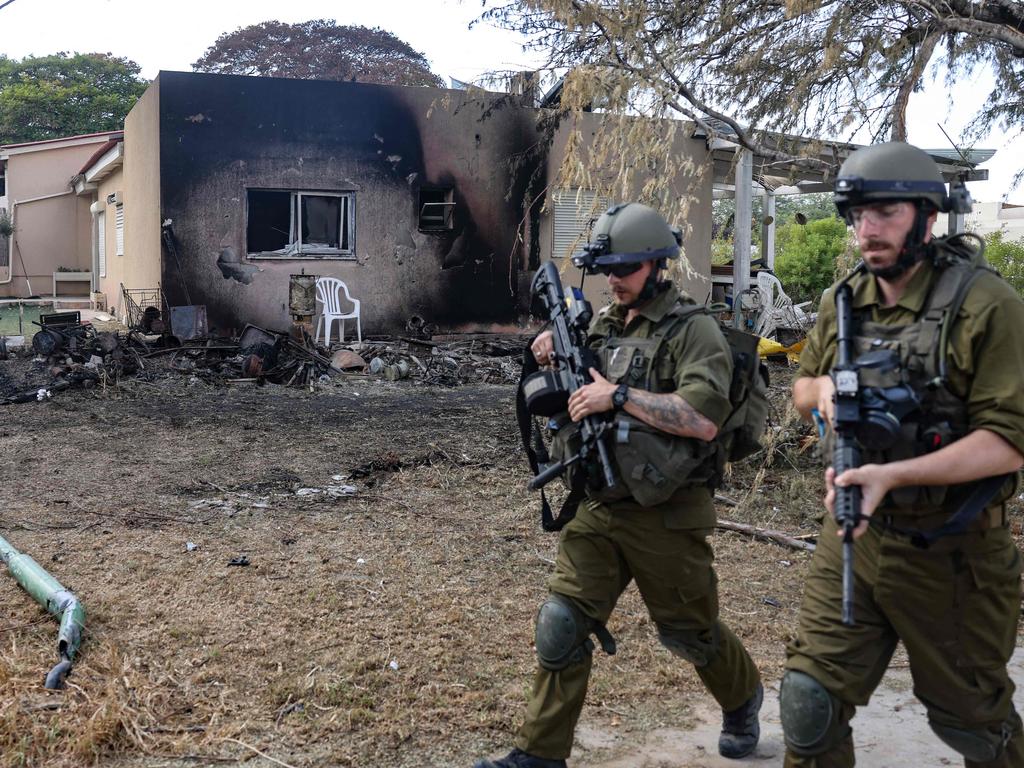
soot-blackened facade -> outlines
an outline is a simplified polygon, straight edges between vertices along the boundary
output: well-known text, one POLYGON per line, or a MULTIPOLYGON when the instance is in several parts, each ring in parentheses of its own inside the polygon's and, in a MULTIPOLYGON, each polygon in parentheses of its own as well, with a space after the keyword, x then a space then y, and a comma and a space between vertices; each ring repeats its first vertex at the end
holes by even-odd
POLYGON ((363 327, 373 331, 399 329, 413 313, 442 326, 513 321, 522 308, 520 270, 537 260, 536 240, 522 237, 528 166, 511 176, 509 158, 526 155, 537 142, 537 111, 505 103, 497 110, 489 100, 458 91, 331 82, 164 72, 158 77, 160 219, 169 223, 174 249, 163 249, 161 282, 170 304, 206 304, 211 325, 227 333, 249 322, 278 329, 289 324, 289 276, 309 274, 340 277, 362 303, 363 327))

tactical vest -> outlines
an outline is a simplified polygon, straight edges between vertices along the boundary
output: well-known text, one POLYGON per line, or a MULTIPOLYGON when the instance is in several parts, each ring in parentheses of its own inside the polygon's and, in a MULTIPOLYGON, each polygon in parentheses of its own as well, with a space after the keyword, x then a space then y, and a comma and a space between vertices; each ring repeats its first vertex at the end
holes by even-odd
MULTIPOLYGON (((597 484, 587 487, 587 495, 600 502, 612 502, 631 498, 644 507, 667 501, 679 488, 708 484, 714 476, 716 443, 672 435, 620 411, 615 416, 611 448, 617 483, 613 489, 597 484)), ((610 336, 599 339, 594 349, 600 361, 603 374, 609 381, 659 394, 676 391, 675 368, 664 342, 674 336, 689 317, 705 311, 704 307, 680 300, 658 323, 650 337, 610 336)), ((549 422, 552 433, 552 458, 557 459, 572 455, 579 449, 579 425, 563 414, 549 422)), ((586 472, 586 467, 572 467, 565 475, 565 483, 572 488, 581 482, 579 472, 586 472)))
MULTIPOLYGON (((893 349, 900 363, 892 369, 860 368, 860 386, 882 388, 907 386, 917 394, 921 405, 901 420, 898 438, 887 450, 862 449, 862 463, 887 463, 916 457, 939 449, 966 435, 969 430, 969 417, 966 399, 951 389, 947 371, 949 333, 974 281, 990 269, 963 246, 957 237, 937 241, 935 265, 938 272, 924 306, 914 323, 897 326, 871 322, 867 310, 854 310, 854 358, 879 349, 893 349)), ((953 486, 910 486, 893 489, 882 505, 891 510, 927 514, 959 503, 968 495, 975 483, 953 486)), ((873 279, 865 272, 851 280, 855 294, 858 282, 873 279)), ((830 457, 834 443, 830 430, 824 444, 830 457)))

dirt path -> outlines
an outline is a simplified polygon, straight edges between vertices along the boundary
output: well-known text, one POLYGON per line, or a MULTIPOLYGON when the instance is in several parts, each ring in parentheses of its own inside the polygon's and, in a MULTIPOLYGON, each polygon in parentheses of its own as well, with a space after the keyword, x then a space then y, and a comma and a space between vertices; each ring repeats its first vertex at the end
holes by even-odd
MULTIPOLYGON (((719 712, 700 706, 694 714, 698 722, 692 729, 658 728, 642 734, 619 736, 613 731, 598 729, 585 724, 578 733, 574 758, 569 762, 570 768, 730 768, 746 764, 767 768, 776 768, 783 765, 784 747, 778 709, 778 682, 769 685, 762 715, 762 739, 754 755, 742 761, 727 760, 717 755, 717 741, 720 725, 719 712)), ((909 669, 899 668, 889 671, 868 707, 859 711, 853 723, 858 768, 887 768, 915 765, 931 768, 962 765, 962 757, 941 743, 928 727, 924 708, 913 695, 909 669)), ((1024 709, 1024 651, 1018 649, 1011 662, 1011 674, 1018 686, 1014 701, 1019 711, 1024 709)))
MULTIPOLYGON (((76 593, 88 610, 87 634, 68 691, 47 694, 39 682, 55 661, 56 625, 4 574, 0 574, 0 766, 159 768, 226 764, 270 765, 253 748, 295 767, 412 768, 471 765, 476 757, 505 750, 521 717, 534 665, 532 625, 557 548, 557 539, 538 530, 538 497, 525 491, 527 472, 518 444, 510 387, 476 385, 451 390, 364 380, 325 385, 313 394, 280 388, 218 389, 183 375, 92 391, 62 393, 51 400, 0 409, 0 532, 76 593), (227 564, 244 554, 250 566, 227 564)), ((713 766, 718 724, 694 673, 661 646, 635 589, 625 592, 609 625, 620 645, 615 658, 597 657, 573 768, 713 766)), ((785 642, 794 625, 807 555, 729 533, 714 536, 723 618, 746 644, 772 689, 778 684, 785 642)), ((779 427, 767 462, 737 467, 724 492, 745 502, 721 515, 794 533, 813 534, 821 481, 803 433, 779 427)), ((920 716, 896 734, 862 726, 863 758, 918 731, 935 747, 920 716)), ((781 764, 774 696, 769 696, 758 764, 781 764)), ((0 380, 22 385, 46 373, 0 362, 0 380)))

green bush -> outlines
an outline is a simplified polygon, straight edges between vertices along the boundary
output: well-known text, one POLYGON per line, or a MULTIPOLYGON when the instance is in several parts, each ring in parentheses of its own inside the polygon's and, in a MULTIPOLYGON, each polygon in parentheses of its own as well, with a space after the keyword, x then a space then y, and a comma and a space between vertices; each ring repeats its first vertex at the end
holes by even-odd
POLYGON ((821 294, 835 279, 836 262, 846 249, 848 240, 847 226, 841 219, 834 217, 809 222, 802 226, 793 222, 777 228, 775 271, 787 293, 795 303, 809 300, 817 304, 821 294))
POLYGON ((1024 295, 1024 238, 1006 241, 1002 231, 996 231, 985 236, 986 247, 985 254, 987 260, 1020 294, 1024 295))
POLYGON ((725 265, 731 263, 734 255, 734 247, 732 237, 728 238, 716 238, 711 241, 711 263, 714 265, 725 265))

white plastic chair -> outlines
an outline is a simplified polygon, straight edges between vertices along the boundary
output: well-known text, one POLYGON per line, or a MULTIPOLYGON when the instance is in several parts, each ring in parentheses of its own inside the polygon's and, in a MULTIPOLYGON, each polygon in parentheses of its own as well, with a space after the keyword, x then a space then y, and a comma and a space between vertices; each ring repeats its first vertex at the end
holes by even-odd
POLYGON ((761 307, 756 330, 757 335, 768 338, 778 327, 801 328, 806 326, 810 320, 805 310, 812 302, 804 302, 794 305, 790 297, 785 293, 781 283, 775 275, 765 269, 757 272, 757 281, 761 307))
POLYGON ((357 338, 361 343, 360 301, 351 296, 345 283, 338 278, 326 277, 319 277, 316 282, 316 298, 323 306, 317 325, 315 341, 319 342, 321 327, 325 325, 325 345, 330 346, 332 322, 336 321, 340 322, 339 341, 344 343, 345 319, 355 319, 357 326, 357 338), (349 313, 341 310, 341 294, 354 307, 349 313))

